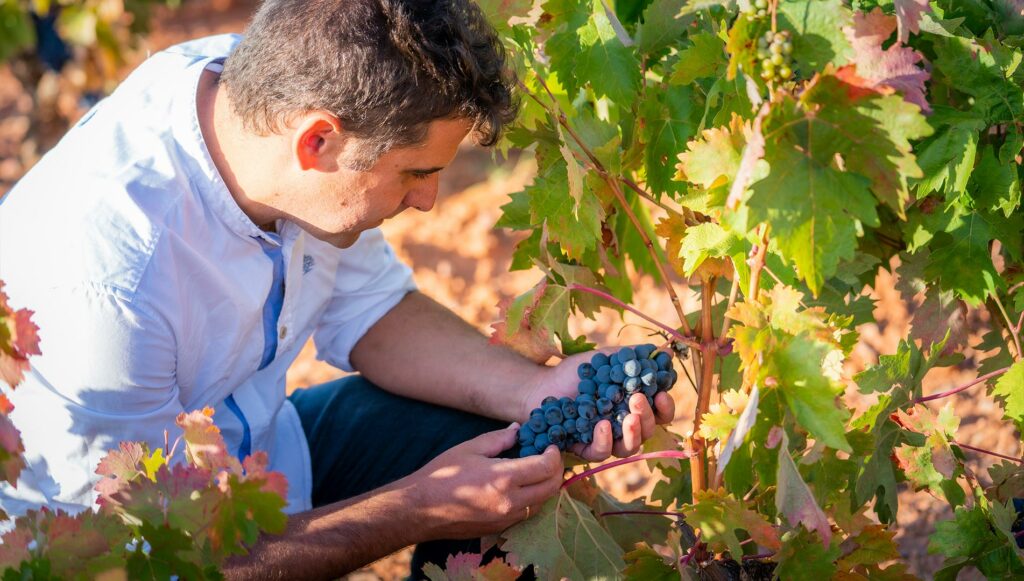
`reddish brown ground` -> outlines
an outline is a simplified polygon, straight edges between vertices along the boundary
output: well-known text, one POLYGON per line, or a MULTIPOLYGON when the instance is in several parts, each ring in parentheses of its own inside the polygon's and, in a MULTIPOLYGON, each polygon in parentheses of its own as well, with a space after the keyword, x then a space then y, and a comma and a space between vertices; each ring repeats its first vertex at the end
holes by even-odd
MULTIPOLYGON (((516 235, 492 228, 508 195, 530 181, 534 168, 528 161, 495 163, 488 152, 466 144, 451 168, 442 174, 441 193, 436 208, 428 214, 407 212, 382 227, 400 256, 413 267, 420 289, 456 312, 486 334, 496 317, 498 301, 524 292, 540 278, 537 271, 507 273, 516 235)), ((148 50, 155 51, 181 40, 211 34, 242 30, 254 3, 248 0, 221 0, 209 3, 189 3, 177 13, 161 11, 135 62, 148 50)), ((33 99, 4 66, 0 68, 0 192, 5 192, 32 161, 23 148, 33 99)), ((846 366, 847 376, 877 360, 878 353, 892 353, 911 323, 911 315, 887 276, 881 276, 876 324, 861 327, 862 339, 846 366)), ((926 554, 927 539, 937 519, 949 517, 949 511, 925 493, 902 492, 898 540, 913 572, 927 577, 936 570, 942 559, 926 554)), ((956 409, 963 421, 961 441, 1014 455, 1020 453, 1019 440, 1013 430, 998 420, 1001 410, 978 388, 954 398, 956 409)), ((595 320, 572 320, 572 330, 600 344, 645 342, 649 331, 633 316, 622 321, 613 311, 605 311, 595 320)), ((652 481, 645 467, 635 464, 604 473, 603 484, 621 498, 631 498, 649 491, 652 481)), ((309 344, 288 373, 288 390, 323 382, 341 376, 340 372, 316 360, 309 344)), ((637 277, 634 306, 662 320, 671 321, 674 314, 663 293, 648 277, 637 277)), ((399 578, 407 572, 408 548, 348 577, 361 580, 399 578)), ((682 433, 690 428, 695 400, 691 389, 676 389, 678 416, 671 429, 682 433)), ((937 372, 927 378, 925 393, 951 388, 973 378, 973 371, 937 372)), ((62 99, 59 110, 71 120, 78 114, 74 95, 62 99)), ((850 404, 861 409, 871 401, 848 389, 850 404)), ((992 461, 984 457, 972 458, 972 468, 983 474, 992 461)), ((976 344, 980 331, 972 333, 976 344)), ((976 317, 980 326, 985 317, 976 317)), ((44 141, 58 136, 44 136, 44 141)))

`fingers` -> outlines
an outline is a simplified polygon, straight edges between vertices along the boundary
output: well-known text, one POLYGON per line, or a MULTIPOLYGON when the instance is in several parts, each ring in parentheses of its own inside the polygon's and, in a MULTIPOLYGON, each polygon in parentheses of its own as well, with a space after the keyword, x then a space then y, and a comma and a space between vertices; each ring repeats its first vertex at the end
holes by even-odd
POLYGON ((514 484, 524 486, 554 480, 561 481, 564 470, 564 466, 561 454, 556 446, 550 445, 542 454, 511 460, 503 461, 497 469, 507 475, 514 484))
POLYGON ((675 412, 675 403, 672 397, 667 392, 660 392, 655 397, 655 401, 656 423, 661 424, 669 424, 674 420, 675 412))
POLYGON ((637 415, 639 418, 642 440, 645 440, 653 435, 656 427, 656 420, 655 415, 644 395, 640 393, 635 393, 630 397, 629 404, 631 415, 637 415))
POLYGON ((465 445, 467 450, 488 457, 496 457, 502 452, 510 448, 516 443, 518 430, 520 426, 518 423, 514 422, 506 428, 482 434, 466 442, 465 445))
MULTIPOLYGON (((563 482, 561 476, 557 478, 551 479, 526 486, 520 488, 515 495, 515 505, 524 507, 531 506, 531 513, 535 514, 539 507, 550 498, 558 493, 563 482)), ((525 509, 523 515, 525 519, 525 509)))
POLYGON ((578 444, 572 451, 585 460, 590 461, 600 461, 606 459, 611 455, 613 447, 613 438, 611 430, 611 423, 607 420, 602 420, 595 425, 593 432, 593 442, 589 445, 578 444))

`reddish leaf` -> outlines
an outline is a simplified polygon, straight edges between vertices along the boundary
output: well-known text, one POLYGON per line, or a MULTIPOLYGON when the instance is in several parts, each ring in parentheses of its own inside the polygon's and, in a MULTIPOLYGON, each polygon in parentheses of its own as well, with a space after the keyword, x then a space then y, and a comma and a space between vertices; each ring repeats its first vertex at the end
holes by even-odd
MULTIPOLYGON (((493 332, 490 340, 491 344, 505 345, 526 357, 538 363, 546 362, 550 357, 560 357, 561 353, 555 343, 555 338, 552 326, 541 310, 547 296, 548 284, 547 279, 543 279, 533 289, 511 301, 504 300, 499 303, 499 322, 492 324, 493 332)), ((565 291, 566 312, 568 308, 568 290, 565 291)))
POLYGON ((922 13, 932 11, 928 0, 894 0, 899 32, 898 33, 899 42, 904 45, 908 41, 910 33, 918 34, 920 31, 919 24, 922 13))
POLYGON ((0 415, 0 478, 15 487, 19 475, 25 464, 23 456, 24 446, 19 433, 7 415, 0 415))
POLYGON ((112 497, 129 486, 134 481, 145 474, 139 466, 139 464, 146 452, 142 444, 135 442, 121 442, 118 450, 110 450, 97 467, 95 473, 104 477, 93 487, 100 495, 98 501, 101 506, 112 501, 112 497))
POLYGON ((32 312, 26 309, 15 311, 10 307, 7 296, 2 290, 4 283, 0 280, 0 380, 14 388, 22 381, 23 375, 29 368, 28 356, 40 354, 39 347, 38 328, 30 319, 32 312))
POLYGON ((186 446, 186 456, 190 462, 198 467, 214 471, 227 469, 236 474, 241 474, 241 464, 227 451, 225 443, 219 429, 214 423, 212 417, 215 411, 211 408, 207 407, 202 410, 195 410, 191 412, 179 414, 176 420, 177 425, 182 428, 184 432, 183 436, 186 446))
POLYGON ((888 40, 897 27, 896 18, 883 13, 879 7, 870 13, 857 13, 854 17, 854 25, 845 29, 846 34, 854 50, 853 60, 856 66, 857 75, 867 81, 871 87, 888 87, 901 92, 906 100, 917 105, 927 112, 931 110, 925 98, 925 82, 930 78, 930 74, 917 64, 923 61, 923 56, 913 49, 896 42, 887 49, 883 49, 882 44, 888 40))
POLYGON ((246 480, 263 480, 265 481, 261 489, 265 492, 274 492, 286 500, 288 485, 287 479, 282 473, 274 471, 267 471, 266 468, 269 462, 267 453, 263 451, 257 451, 245 459, 243 464, 245 471, 245 476, 246 480))

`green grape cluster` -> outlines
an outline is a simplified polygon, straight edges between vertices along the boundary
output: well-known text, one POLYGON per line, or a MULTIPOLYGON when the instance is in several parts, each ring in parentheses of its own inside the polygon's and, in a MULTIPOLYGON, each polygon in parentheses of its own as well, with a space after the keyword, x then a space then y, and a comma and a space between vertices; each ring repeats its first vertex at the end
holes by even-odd
POLYGON ((742 9, 742 13, 750 20, 762 19, 768 16, 768 0, 756 0, 742 9))
POLYGON ((791 56, 793 48, 788 31, 774 32, 770 30, 758 39, 757 52, 757 57, 760 62, 761 78, 767 82, 773 81, 780 82, 788 81, 793 76, 791 56))

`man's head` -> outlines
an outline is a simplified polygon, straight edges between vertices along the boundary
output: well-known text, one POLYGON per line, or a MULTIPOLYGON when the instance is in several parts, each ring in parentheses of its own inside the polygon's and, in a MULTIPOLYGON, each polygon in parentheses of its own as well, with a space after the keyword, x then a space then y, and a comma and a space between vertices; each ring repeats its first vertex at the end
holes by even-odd
POLYGON ((515 117, 516 106, 501 44, 473 0, 265 0, 246 32, 246 36, 226 62, 221 80, 227 90, 232 110, 246 128, 258 134, 276 133, 307 112, 322 111, 335 116, 346 136, 358 139, 359 147, 350 148, 351 157, 342 161, 352 169, 369 169, 385 151, 423 143, 430 123, 440 119, 464 119, 481 145, 492 145, 503 127, 515 117))

